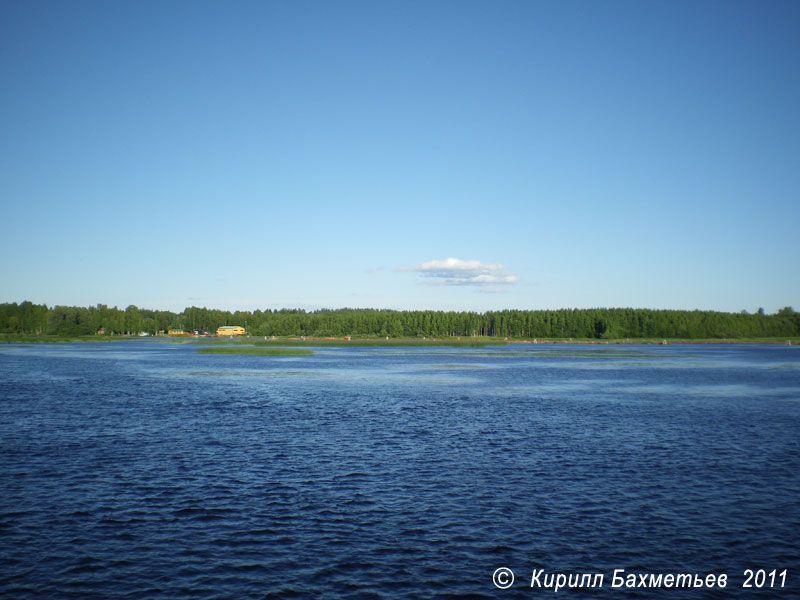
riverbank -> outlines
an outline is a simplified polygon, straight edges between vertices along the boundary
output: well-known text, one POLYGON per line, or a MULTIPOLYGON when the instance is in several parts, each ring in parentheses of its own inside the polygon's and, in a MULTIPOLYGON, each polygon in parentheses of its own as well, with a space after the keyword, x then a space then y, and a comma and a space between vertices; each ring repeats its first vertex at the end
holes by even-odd
POLYGON ((581 344, 604 345, 621 345, 640 344, 653 345, 676 344, 762 344, 785 345, 800 345, 800 338, 771 338, 749 339, 668 339, 654 339, 647 339, 603 340, 591 339, 583 339, 579 340, 571 339, 546 339, 524 340, 510 340, 506 343, 521 344, 581 344))
POLYGON ((207 337, 203 336, 181 337, 160 336, 154 337, 93 335, 95 336, 58 336, 7 334, 0 334, 0 343, 57 343, 116 342, 137 340, 141 341, 187 343, 202 345, 283 346, 312 346, 411 347, 435 347, 439 346, 462 347, 480 347, 510 344, 567 344, 622 345, 639 344, 652 345, 675 344, 764 344, 800 346, 800 337, 744 338, 704 338, 700 339, 680 338, 638 338, 604 340, 591 338, 495 338, 489 337, 437 338, 370 338, 346 337, 342 338, 324 337, 301 337, 257 338, 253 336, 229 337, 207 337))

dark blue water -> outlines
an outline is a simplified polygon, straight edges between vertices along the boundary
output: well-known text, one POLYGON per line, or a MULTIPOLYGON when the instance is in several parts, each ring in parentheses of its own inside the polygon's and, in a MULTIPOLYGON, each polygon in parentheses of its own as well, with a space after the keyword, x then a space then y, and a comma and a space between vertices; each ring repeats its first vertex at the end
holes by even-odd
POLYGON ((573 598, 800 598, 800 348, 779 346, 512 346, 486 349, 322 348, 309 358, 198 355, 194 344, 137 341, 100 344, 0 346, 0 595, 11 598, 573 598), (726 573, 729 579, 726 590, 611 588, 613 569, 639 573, 726 573), (534 569, 554 574, 604 573, 603 588, 554 591, 529 588, 534 569), (746 569, 788 570, 784 587, 742 589, 746 569), (491 576, 499 566, 512 569, 517 579, 509 590, 496 589, 491 576))

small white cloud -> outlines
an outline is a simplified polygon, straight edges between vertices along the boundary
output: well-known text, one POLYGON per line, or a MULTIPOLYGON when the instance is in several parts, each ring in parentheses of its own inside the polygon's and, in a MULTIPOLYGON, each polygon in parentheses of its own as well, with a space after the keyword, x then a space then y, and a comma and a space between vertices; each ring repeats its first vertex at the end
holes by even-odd
POLYGON ((413 267, 402 267, 398 270, 418 272, 425 278, 430 278, 443 285, 473 285, 480 286, 484 285, 511 284, 517 283, 518 279, 515 275, 507 272, 502 264, 482 263, 476 260, 463 260, 456 258, 448 258, 444 260, 432 260, 413 267))

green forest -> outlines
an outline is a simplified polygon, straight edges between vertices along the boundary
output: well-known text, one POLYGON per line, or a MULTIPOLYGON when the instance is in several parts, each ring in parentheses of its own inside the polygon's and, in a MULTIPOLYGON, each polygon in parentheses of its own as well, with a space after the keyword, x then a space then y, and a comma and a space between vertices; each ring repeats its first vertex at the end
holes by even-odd
POLYGON ((180 313, 140 308, 132 305, 124 309, 99 304, 91 307, 57 306, 51 307, 26 302, 0 304, 0 333, 10 334, 67 336, 118 335, 162 334, 171 329, 214 332, 221 325, 242 325, 253 336, 268 336, 432 338, 455 337, 489 337, 515 339, 593 339, 608 340, 658 338, 674 339, 791 338, 800 336, 800 314, 788 306, 773 314, 765 314, 761 308, 756 313, 619 308, 489 311, 484 313, 443 311, 405 311, 370 309, 326 309, 311 311, 296 309, 241 311, 234 312, 190 306, 180 313))

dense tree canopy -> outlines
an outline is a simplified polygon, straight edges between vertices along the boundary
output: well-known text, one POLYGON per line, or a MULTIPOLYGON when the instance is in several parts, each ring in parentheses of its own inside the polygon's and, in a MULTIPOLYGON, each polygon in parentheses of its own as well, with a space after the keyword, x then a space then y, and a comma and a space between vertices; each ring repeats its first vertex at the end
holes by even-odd
POLYGON ((459 337, 490 336, 506 338, 572 338, 605 339, 670 338, 719 338, 794 337, 800 335, 800 314, 787 306, 774 315, 740 313, 619 308, 540 310, 509 310, 484 312, 404 311, 368 309, 326 309, 309 312, 297 309, 242 311, 232 312, 191 306, 179 313, 146 309, 130 306, 124 309, 102 305, 83 307, 37 305, 27 302, 0 304, 0 332, 72 336, 94 335, 101 331, 112 335, 164 332, 171 329, 215 331, 221 325, 242 325, 254 336, 318 336, 459 337))

